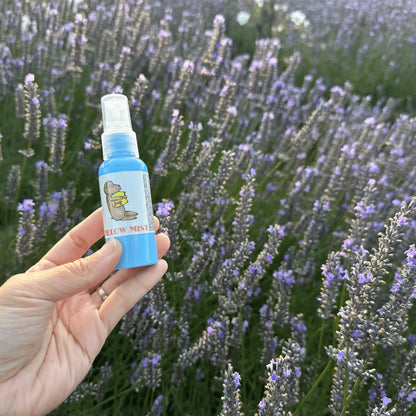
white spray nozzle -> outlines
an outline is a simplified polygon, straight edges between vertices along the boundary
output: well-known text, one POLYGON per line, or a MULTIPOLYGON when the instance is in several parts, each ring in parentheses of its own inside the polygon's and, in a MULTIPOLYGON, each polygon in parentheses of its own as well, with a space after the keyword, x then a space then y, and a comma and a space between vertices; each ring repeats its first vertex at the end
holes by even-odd
POLYGON ((101 97, 101 104, 103 120, 102 148, 104 160, 111 155, 118 153, 128 153, 133 155, 139 157, 137 141, 136 135, 132 128, 128 101, 127 97, 121 94, 109 94, 101 97))
POLYGON ((101 97, 101 103, 103 120, 103 124, 104 132, 116 132, 131 131, 132 129, 128 101, 127 97, 121 94, 109 94, 101 97))

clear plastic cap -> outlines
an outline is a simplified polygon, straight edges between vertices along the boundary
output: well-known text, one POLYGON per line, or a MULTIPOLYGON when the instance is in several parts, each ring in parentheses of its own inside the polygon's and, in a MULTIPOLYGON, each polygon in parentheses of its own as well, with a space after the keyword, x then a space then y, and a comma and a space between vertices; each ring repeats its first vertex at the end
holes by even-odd
POLYGON ((102 147, 104 159, 107 159, 110 154, 125 152, 133 153, 138 156, 138 151, 136 135, 132 128, 128 101, 127 96, 120 94, 109 94, 101 97, 101 105, 103 121, 102 147))
POLYGON ((121 94, 109 94, 101 97, 101 103, 103 120, 103 124, 104 132, 108 132, 115 131, 119 132, 122 131, 131 131, 132 129, 130 114, 129 109, 128 101, 127 97, 121 94))

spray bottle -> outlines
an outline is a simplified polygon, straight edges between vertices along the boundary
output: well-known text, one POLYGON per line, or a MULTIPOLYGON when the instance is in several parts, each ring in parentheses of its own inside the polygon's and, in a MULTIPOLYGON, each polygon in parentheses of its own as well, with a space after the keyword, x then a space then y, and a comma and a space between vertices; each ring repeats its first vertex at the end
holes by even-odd
POLYGON ((105 239, 115 238, 122 243, 122 254, 116 269, 136 267, 154 264, 158 261, 153 216, 148 170, 145 164, 139 157, 136 135, 132 128, 127 97, 121 94, 109 94, 101 97, 101 104, 103 120, 102 148, 104 160, 99 169, 99 183, 103 215, 105 239))

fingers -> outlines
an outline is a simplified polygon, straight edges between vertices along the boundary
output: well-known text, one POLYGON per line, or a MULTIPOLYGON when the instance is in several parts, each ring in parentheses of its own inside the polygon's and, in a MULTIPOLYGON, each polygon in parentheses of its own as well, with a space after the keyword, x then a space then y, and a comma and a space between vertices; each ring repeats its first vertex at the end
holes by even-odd
MULTIPOLYGON (((65 235, 40 261, 29 269, 28 272, 44 270, 74 261, 78 259, 84 255, 90 247, 104 235, 103 221, 102 216, 102 210, 100 207, 65 235)), ((159 227, 159 223, 158 218, 154 217, 155 230, 157 231, 159 227)))
POLYGON ((21 275, 27 277, 25 282, 29 296, 56 302, 83 291, 90 291, 97 286, 113 271, 119 260, 122 250, 120 242, 114 239, 110 239, 102 248, 90 256, 43 271, 21 275))
POLYGON ((145 267, 140 269, 136 269, 136 274, 131 278, 126 280, 119 286, 111 292, 99 310, 102 321, 107 328, 109 333, 126 313, 159 281, 166 272, 168 267, 166 261, 162 259, 154 265, 145 267))
POLYGON ((27 271, 35 271, 44 270, 76 260, 83 256, 90 247, 104 235, 102 214, 102 210, 100 207, 65 235, 38 263, 27 271))
MULTIPOLYGON (((160 260, 166 253, 170 245, 170 241, 167 235, 163 234, 157 234, 156 240, 159 262, 154 265, 140 268, 126 269, 120 270, 102 285, 103 289, 109 295, 99 309, 102 321, 105 325, 109 333, 126 313, 159 281, 166 272, 167 268, 167 264, 164 260, 160 260)), ((103 299, 100 297, 100 304, 103 299)))
MULTIPOLYGON (((116 288, 125 281, 138 273, 139 268, 132 268, 128 269, 122 269, 118 271, 101 285, 105 292, 109 294, 116 288)), ((163 234, 157 234, 156 237, 157 250, 159 259, 165 255, 168 250, 170 245, 170 241, 167 235, 163 234)), ((95 297, 99 306, 102 302, 102 297, 95 297)))

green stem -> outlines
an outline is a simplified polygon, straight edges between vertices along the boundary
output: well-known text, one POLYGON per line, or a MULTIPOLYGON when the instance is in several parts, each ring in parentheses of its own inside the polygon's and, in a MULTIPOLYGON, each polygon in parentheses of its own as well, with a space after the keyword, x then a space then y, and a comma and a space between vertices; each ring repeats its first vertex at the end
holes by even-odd
POLYGON ((274 166, 266 175, 263 179, 265 181, 267 181, 276 171, 277 170, 283 165, 283 163, 282 161, 278 161, 274 166))
MULTIPOLYGON (((344 305, 347 292, 346 284, 344 283, 342 288, 340 300, 338 310, 344 305)), ((340 317, 338 316, 337 315, 334 319, 333 324, 334 322, 333 331, 333 339, 335 343, 336 336, 336 332, 340 321, 340 317)))
POLYGON ((314 391, 328 372, 333 366, 333 364, 334 364, 332 360, 329 360, 324 368, 321 373, 305 396, 299 404, 293 413, 295 415, 298 413, 304 404, 310 397, 314 391))
POLYGON ((128 394, 133 391, 135 387, 134 386, 130 386, 130 387, 118 393, 111 396, 106 399, 100 401, 97 406, 101 406, 107 403, 115 400, 128 394))
POLYGON ((242 336, 241 345, 241 359, 242 365, 241 372, 242 388, 243 386, 242 393, 242 402, 245 403, 246 397, 246 388, 247 382, 245 374, 246 374, 245 369, 245 358, 244 337, 244 327, 242 310, 240 308, 239 315, 240 322, 241 338, 242 336))
POLYGON ((348 366, 345 366, 344 379, 343 397, 343 409, 346 408, 347 404, 347 398, 350 396, 347 396, 348 390, 348 366))
MULTIPOLYGON (((318 347, 318 356, 316 361, 319 365, 321 357, 321 352, 323 341, 324 327, 326 322, 324 321, 323 321, 320 328, 320 335, 318 347)), ((315 379, 317 368, 318 367, 315 367, 313 377, 313 379, 315 379)))
POLYGON ((348 396, 343 406, 342 412, 341 412, 340 416, 345 416, 351 401, 352 401, 353 396, 359 385, 361 381, 361 376, 358 376, 349 395, 348 396))
MULTIPOLYGON (((13 198, 12 207, 16 207, 18 202, 20 198, 20 191, 22 187, 22 182, 25 180, 24 177, 26 171, 27 165, 27 157, 23 155, 23 161, 20 168, 20 180, 19 180, 17 188, 13 198)), ((26 140, 27 142, 27 146, 26 150, 30 152, 32 141, 30 140, 26 140)), ((11 217, 8 217, 9 222, 7 223, 10 223, 12 219, 15 212, 15 211, 16 210, 12 211, 11 217)))
MULTIPOLYGON (((334 362, 331 360, 329 360, 319 376, 312 386, 293 413, 295 415, 296 415, 298 411, 302 408, 303 404, 307 401, 319 384, 330 369, 334 366, 334 362)), ((342 341, 339 346, 338 348, 342 348, 344 344, 344 341, 342 341)))
POLYGON ((70 119, 71 119, 71 114, 73 106, 73 104, 75 100, 74 98, 77 82, 80 78, 81 77, 79 74, 73 73, 72 76, 72 84, 70 92, 71 96, 71 98, 69 101, 69 107, 67 111, 67 114, 70 119))
POLYGON ((399 372, 399 366, 400 358, 399 351, 398 347, 395 347, 395 369, 396 377, 398 376, 399 372))
POLYGON ((318 347, 318 363, 319 363, 321 356, 321 352, 323 341, 324 328, 326 321, 323 321, 321 326, 320 329, 320 337, 318 347))

